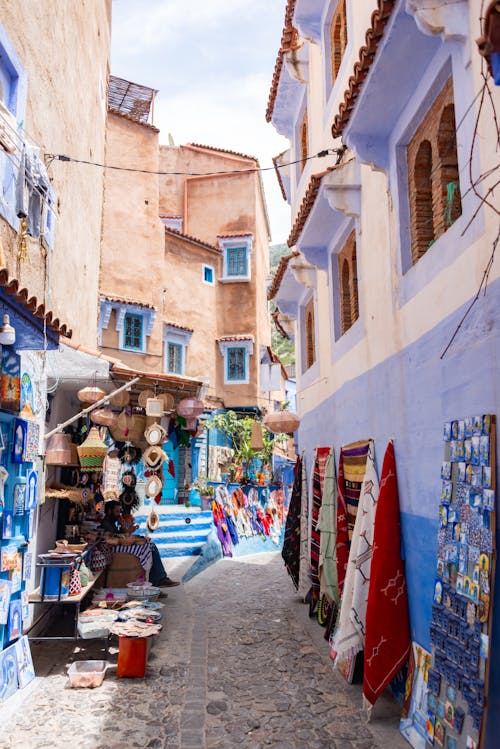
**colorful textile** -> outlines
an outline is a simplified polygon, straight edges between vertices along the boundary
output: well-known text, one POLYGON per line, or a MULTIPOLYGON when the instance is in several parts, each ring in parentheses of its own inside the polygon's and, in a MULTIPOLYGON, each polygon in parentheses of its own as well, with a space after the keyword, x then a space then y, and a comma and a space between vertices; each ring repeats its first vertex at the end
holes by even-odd
POLYGON ((370 571, 373 548, 373 539, 376 509, 379 492, 379 484, 374 461, 374 446, 372 441, 369 448, 364 479, 361 490, 358 509, 351 544, 338 626, 333 638, 332 647, 336 655, 336 663, 345 658, 351 658, 364 648, 366 612, 370 582, 370 571))
POLYGON ((340 597, 342 596, 345 580, 349 555, 350 541, 352 537, 363 477, 365 472, 369 441, 360 441, 346 446, 341 449, 339 462, 337 500, 337 534, 336 539, 338 588, 340 597))
POLYGON ((401 539, 400 516, 395 457, 393 444, 390 442, 385 453, 380 482, 380 490, 375 521, 369 592, 366 616, 366 637, 365 642, 363 695, 372 706, 389 683, 408 659, 411 647, 407 593, 404 566, 401 556, 401 539))
POLYGON ((323 485, 323 496, 319 519, 317 525, 320 535, 319 579, 320 583, 320 594, 326 596, 329 602, 333 601, 338 604, 338 591, 335 543, 337 490, 335 478, 335 463, 334 450, 332 449, 329 454, 325 467, 325 473, 323 485))
POLYGON ((310 578, 309 574, 310 568, 309 545, 309 494, 307 484, 307 476, 305 462, 303 453, 301 461, 302 465, 301 498, 300 525, 300 553, 299 582, 298 593, 304 599, 310 587, 310 578))
POLYGON ((300 562, 301 528, 300 529, 302 476, 302 461, 298 456, 294 470, 294 480, 285 528, 283 546, 281 554, 288 572, 296 589, 299 587, 300 562))

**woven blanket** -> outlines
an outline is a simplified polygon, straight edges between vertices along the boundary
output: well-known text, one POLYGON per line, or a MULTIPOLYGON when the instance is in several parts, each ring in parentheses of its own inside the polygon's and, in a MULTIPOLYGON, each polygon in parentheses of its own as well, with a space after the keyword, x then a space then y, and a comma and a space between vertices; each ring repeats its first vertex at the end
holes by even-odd
POLYGON ((374 459, 374 444, 370 442, 366 465, 365 475, 361 490, 357 514, 352 537, 338 626, 333 638, 332 647, 336 655, 336 663, 343 659, 352 657, 364 648, 366 611, 370 581, 370 570, 373 546, 373 538, 376 509, 379 491, 379 486, 374 459))
POLYGON ((319 566, 320 594, 326 596, 330 602, 338 603, 339 598, 338 591, 335 544, 336 526, 337 491, 336 483, 334 450, 332 449, 329 454, 325 469, 322 503, 317 527, 320 532, 320 549, 319 566))
POLYGON ((366 636, 365 641, 363 694, 369 704, 373 705, 392 679, 408 659, 411 647, 407 593, 404 566, 401 556, 401 535, 399 502, 394 448, 392 442, 388 445, 384 458, 380 482, 380 490, 376 513, 370 581, 366 618, 366 636))
POLYGON ((322 501, 324 479, 326 466, 331 450, 330 448, 317 448, 314 462, 313 477, 312 525, 311 530, 310 563, 311 587, 312 599, 319 599, 320 587, 319 571, 320 553, 320 543, 321 541, 320 530, 318 526, 322 501))
POLYGON ((282 555, 287 571, 291 578, 296 590, 299 586, 300 558, 301 528, 301 503, 302 481, 302 461, 298 456, 294 471, 294 480, 286 523, 285 528, 282 555))
POLYGON ((342 596, 349 555, 350 541, 354 528, 362 482, 365 472, 369 441, 360 441, 346 446, 341 449, 339 462, 337 500, 337 533, 336 538, 337 572, 339 595, 342 596))

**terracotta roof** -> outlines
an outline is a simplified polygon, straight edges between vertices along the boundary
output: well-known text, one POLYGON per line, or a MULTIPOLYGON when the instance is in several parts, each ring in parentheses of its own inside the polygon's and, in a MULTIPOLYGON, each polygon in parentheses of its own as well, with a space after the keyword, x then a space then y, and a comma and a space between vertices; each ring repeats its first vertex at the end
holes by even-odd
POLYGON ((294 246, 299 238, 303 228, 311 211, 320 188, 322 179, 331 169, 328 169, 320 173, 312 175, 290 234, 287 241, 289 247, 294 246))
POLYGON ((189 332, 194 332, 193 328, 170 321, 164 321, 164 324, 170 327, 181 330, 189 332))
POLYGON ((146 86, 129 81, 113 75, 109 75, 108 92, 107 100, 109 109, 125 116, 129 117, 134 121, 143 124, 147 124, 152 103, 157 90, 146 86))
POLYGON ((285 201, 288 200, 284 186, 280 170, 280 166, 278 163, 278 159, 286 153, 288 149, 283 152, 272 158, 273 163, 276 173, 281 192, 285 201))
POLYGON ((48 328, 58 335, 71 338, 72 334, 72 330, 65 324, 60 321, 51 310, 46 310, 45 305, 41 302, 39 302, 36 296, 31 296, 27 288, 20 286, 20 282, 15 278, 10 276, 8 269, 4 267, 0 267, 0 285, 8 295, 13 297, 16 302, 22 306, 35 317, 41 320, 45 320, 48 328))
POLYGON ((281 359, 277 353, 273 351, 271 346, 266 347, 270 357, 273 364, 279 364, 281 368, 281 373, 284 380, 288 379, 288 375, 283 363, 281 359))
POLYGON ((235 233, 218 234, 217 237, 222 239, 229 238, 235 238, 253 236, 253 232, 239 232, 235 233))
POLYGON ((292 49, 299 48, 298 40, 299 36, 297 29, 292 24, 293 15, 295 8, 296 0, 288 0, 285 13, 285 18, 281 41, 281 45, 276 60, 266 113, 266 121, 270 122, 273 114, 283 63, 284 54, 292 49))
POLYGON ((299 251, 295 250, 290 253, 281 257, 271 284, 268 290, 267 296, 268 300, 273 299, 278 290, 287 268, 290 260, 299 255, 299 251))
POLYGON ((217 340, 221 342, 242 341, 254 341, 254 336, 250 334, 241 334, 237 335, 220 336, 217 340))
POLYGON ((108 112, 113 115, 134 123, 134 124, 142 126, 147 128, 156 133, 160 133, 160 130, 154 126, 146 122, 141 121, 132 116, 114 109, 108 106, 108 112))
POLYGON ((154 305, 143 302, 144 301, 133 300, 129 298, 122 297, 118 297, 105 294, 101 294, 101 299, 111 302, 122 304, 126 304, 138 306, 145 308, 152 309, 157 309, 154 305))
POLYGON ((348 87, 344 93, 344 100, 340 105, 338 113, 334 119, 332 127, 333 137, 339 137, 348 123, 361 89, 376 55, 379 43, 383 36, 385 28, 396 4, 396 0, 377 0, 377 8, 371 16, 371 25, 365 34, 365 45, 360 48, 359 58, 354 66, 353 75, 349 78, 348 87))
POLYGON ((204 150, 235 156, 242 159, 256 162, 257 164, 259 163, 258 158, 239 152, 227 149, 204 145, 196 143, 189 143, 184 147, 191 147, 204 150))
POLYGON ((165 226, 165 233, 173 235, 197 245, 205 249, 221 254, 221 250, 217 247, 206 242, 202 240, 167 226, 165 226))
POLYGON ((276 309, 274 313, 273 312, 271 316, 276 328, 276 329, 281 336, 289 340, 291 339, 289 335, 281 324, 279 320, 280 310, 276 309))

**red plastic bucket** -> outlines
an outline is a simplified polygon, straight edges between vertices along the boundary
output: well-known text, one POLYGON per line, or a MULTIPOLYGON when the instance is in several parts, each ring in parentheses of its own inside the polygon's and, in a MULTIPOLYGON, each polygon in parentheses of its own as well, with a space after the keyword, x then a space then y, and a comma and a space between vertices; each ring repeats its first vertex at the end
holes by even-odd
POLYGON ((148 638, 144 637, 136 637, 119 636, 119 647, 117 667, 117 677, 144 677, 146 672, 148 652, 148 638))

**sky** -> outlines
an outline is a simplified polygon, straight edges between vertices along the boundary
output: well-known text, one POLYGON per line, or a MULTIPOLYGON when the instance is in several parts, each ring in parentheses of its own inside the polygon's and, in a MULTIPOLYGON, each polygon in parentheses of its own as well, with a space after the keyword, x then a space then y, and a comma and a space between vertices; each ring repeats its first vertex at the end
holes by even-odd
MULTIPOLYGON (((265 119, 268 96, 284 22, 285 0, 147 0, 113 0, 111 72, 115 75, 159 90, 154 106, 154 123, 160 130, 160 142, 167 143, 170 133, 176 145, 192 142, 230 149, 257 157, 262 168, 272 166, 272 158, 290 145, 265 119)), ((273 243, 284 243, 290 231, 290 211, 283 198, 273 169, 263 175, 273 243)))

